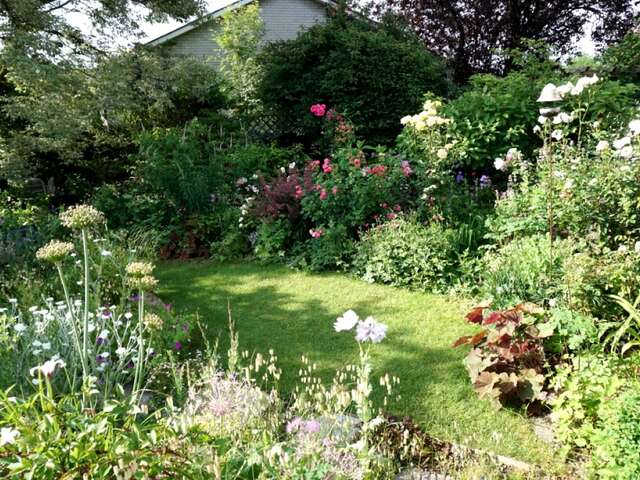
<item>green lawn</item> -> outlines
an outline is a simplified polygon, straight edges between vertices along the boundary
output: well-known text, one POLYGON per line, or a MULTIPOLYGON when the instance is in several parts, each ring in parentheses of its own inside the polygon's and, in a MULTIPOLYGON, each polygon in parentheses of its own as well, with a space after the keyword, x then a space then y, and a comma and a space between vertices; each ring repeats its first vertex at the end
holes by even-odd
POLYGON ((357 348, 351 334, 334 332, 332 325, 336 317, 351 307, 362 317, 372 315, 389 326, 388 338, 374 349, 376 373, 388 372, 401 378, 399 389, 402 399, 392 407, 393 413, 411 415, 423 425, 432 435, 531 462, 546 463, 553 459, 551 450, 533 435, 529 421, 517 413, 506 410, 495 412, 488 403, 478 399, 472 389, 462 362, 466 350, 450 348, 458 336, 473 330, 463 320, 465 305, 446 297, 416 293, 384 286, 368 284, 341 274, 309 274, 292 271, 283 267, 252 264, 219 264, 210 262, 176 263, 163 264, 157 272, 161 282, 160 297, 173 304, 178 311, 199 311, 212 336, 226 335, 228 299, 236 323, 242 349, 265 352, 270 348, 276 350, 283 373, 283 387, 288 389, 296 379, 301 355, 306 355, 317 362, 328 379, 334 369, 356 359, 357 348))

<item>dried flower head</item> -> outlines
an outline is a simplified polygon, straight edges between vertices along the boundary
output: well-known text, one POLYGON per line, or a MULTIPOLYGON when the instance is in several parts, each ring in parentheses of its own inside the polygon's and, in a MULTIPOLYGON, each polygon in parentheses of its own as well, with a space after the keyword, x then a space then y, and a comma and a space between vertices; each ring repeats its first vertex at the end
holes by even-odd
POLYGON ((67 242, 62 242, 57 240, 53 240, 36 251, 36 257, 37 259, 54 263, 57 263, 61 261, 74 250, 74 244, 67 242))
POLYGON ((154 269, 154 265, 148 262, 142 262, 138 261, 134 262, 128 264, 126 268, 126 273, 131 276, 139 278, 151 275, 154 269))
POLYGON ((162 329, 163 325, 163 319, 155 313, 148 313, 144 315, 143 324, 144 322, 145 327, 151 330, 158 330, 162 329))
POLYGON ((71 229, 79 230, 88 228, 102 224, 105 222, 104 214, 93 207, 89 205, 77 205, 68 209, 60 214, 60 219, 63 225, 71 229))

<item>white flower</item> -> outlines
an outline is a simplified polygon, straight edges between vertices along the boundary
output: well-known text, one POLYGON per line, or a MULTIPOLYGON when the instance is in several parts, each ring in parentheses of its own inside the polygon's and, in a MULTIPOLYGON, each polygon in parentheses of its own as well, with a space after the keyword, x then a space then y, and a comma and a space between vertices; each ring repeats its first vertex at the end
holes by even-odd
POLYGON ((618 252, 624 252, 628 251, 628 249, 626 245, 622 244, 618 246, 618 252))
POLYGON ((545 116, 541 115, 538 118, 538 123, 544 125, 548 120, 549 119, 545 116))
POLYGON ((634 246, 634 250, 636 253, 640 253, 640 241, 636 241, 634 246))
POLYGON ((373 317, 369 316, 363 321, 358 323, 356 330, 356 340, 362 343, 370 340, 373 343, 379 343, 386 337, 387 329, 388 327, 384 324, 377 322, 373 317))
POLYGON ((19 334, 23 332, 27 329, 27 326, 25 324, 21 323, 16 323, 13 327, 16 332, 17 333, 19 334))
POLYGON ((630 159, 634 155, 633 147, 629 145, 624 147, 618 151, 619 156, 626 159, 630 159))
POLYGON ((335 332, 346 331, 350 330, 358 323, 359 319, 358 315, 351 309, 344 313, 342 317, 338 317, 334 325, 335 332))
POLYGON ((0 429, 0 447, 5 445, 9 445, 15 443, 15 439, 20 435, 19 431, 11 427, 4 427, 0 429))
POLYGON ((560 178, 561 179, 565 178, 566 174, 562 171, 561 171, 557 170, 559 171, 554 171, 553 174, 556 178, 560 178))
POLYGON ((561 95, 557 88, 553 83, 548 83, 543 89, 537 101, 540 102, 553 102, 558 101, 562 99, 561 95))
POLYGON ((10 298, 9 301, 10 303, 15 305, 16 303, 17 305, 17 299, 13 298, 10 298))
POLYGON ((413 118, 411 115, 407 115, 407 116, 402 117, 400 121, 401 124, 404 125, 410 124, 412 122, 413 118))
POLYGON ((533 133, 538 133, 542 130, 541 129, 539 125, 535 125, 533 129, 533 133))
POLYGON ((289 169, 294 169, 296 167, 296 163, 295 162, 291 162, 289 165, 289 169))
POLYGON ((501 158, 496 158, 494 162, 494 166, 496 170, 502 171, 506 169, 507 164, 505 160, 501 158))
POLYGON ((108 330, 104 329, 103 329, 97 337, 98 338, 103 339, 101 340, 105 340, 108 338, 109 332, 108 330))
POLYGON ((609 149, 611 147, 610 146, 609 142, 605 140, 600 140, 596 146, 596 152, 602 152, 609 149))
POLYGON ((41 343, 40 347, 41 345, 42 350, 47 351, 51 349, 51 343, 47 342, 43 342, 45 343, 41 343))
POLYGON ((442 160, 446 159, 448 155, 448 150, 445 148, 440 148, 437 152, 437 157, 442 160))
POLYGON ((45 376, 51 376, 55 371, 57 367, 63 368, 67 365, 63 361, 54 357, 49 360, 45 362, 41 365, 30 369, 30 374, 34 377, 38 372, 45 376))
POLYGON ((574 181, 571 179, 567 179, 564 186, 564 189, 568 190, 572 189, 574 185, 574 181))
POLYGON ((626 136, 612 142, 614 143, 613 144, 613 145, 616 150, 619 150, 628 145, 630 145, 631 141, 630 137, 626 136))
POLYGON ((635 119, 630 122, 628 126, 632 136, 640 135, 640 119, 635 119))
POLYGON ((131 319, 133 315, 132 314, 131 312, 126 312, 124 315, 124 316, 127 320, 131 319))
POLYGON ((570 93, 574 86, 572 82, 567 82, 567 83, 557 87, 557 91, 561 96, 565 96, 566 94, 570 93))
POLYGON ((559 141, 560 140, 563 138, 563 134, 562 130, 554 130, 553 132, 552 130, 551 137, 554 139, 559 141))
POLYGON ((101 252, 101 256, 106 257, 112 256, 112 253, 110 251, 106 250, 102 250, 101 252))
POLYGON ((573 120, 573 116, 568 114, 564 112, 561 112, 555 116, 552 121, 553 123, 554 124, 569 123, 573 120))
POLYGON ((103 359, 105 359, 105 360, 109 358, 110 354, 109 352, 103 352, 98 355, 98 356, 103 359))

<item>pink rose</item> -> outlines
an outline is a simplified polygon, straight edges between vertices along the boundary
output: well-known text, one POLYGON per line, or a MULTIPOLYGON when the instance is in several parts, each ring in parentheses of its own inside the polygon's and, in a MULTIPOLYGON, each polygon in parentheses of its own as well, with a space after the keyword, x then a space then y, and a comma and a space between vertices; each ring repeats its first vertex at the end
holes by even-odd
POLYGON ((323 187, 320 192, 320 200, 326 200, 327 196, 327 192, 323 187))
POLYGON ((324 104, 315 104, 310 107, 311 112, 314 116, 318 117, 322 117, 325 115, 326 109, 326 105, 324 104))
POLYGON ((324 233, 324 231, 320 229, 311 229, 310 228, 309 233, 312 238, 320 238, 324 233))
POLYGON ((322 168, 324 173, 331 173, 332 169, 330 160, 327 158, 325 158, 323 163, 322 168))

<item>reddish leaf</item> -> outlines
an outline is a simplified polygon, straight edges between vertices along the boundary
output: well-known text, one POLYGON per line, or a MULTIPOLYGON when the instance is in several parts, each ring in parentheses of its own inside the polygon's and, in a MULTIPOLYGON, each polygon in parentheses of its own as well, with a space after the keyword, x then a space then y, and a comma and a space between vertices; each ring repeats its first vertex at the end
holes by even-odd
POLYGON ((501 321, 502 319, 502 314, 499 312, 493 312, 483 320, 482 324, 484 325, 488 325, 497 323, 501 321))
POLYGON ((452 348, 454 348, 458 346, 467 344, 471 343, 473 337, 471 336, 462 336, 456 340, 452 346, 452 348))
POLYGON ((487 333, 485 329, 471 338, 470 343, 474 346, 476 346, 481 342, 487 337, 487 333))
POLYGON ((466 315, 466 319, 471 323, 477 324, 481 324, 483 319, 483 312, 484 308, 480 306, 476 307, 472 310, 466 315))

